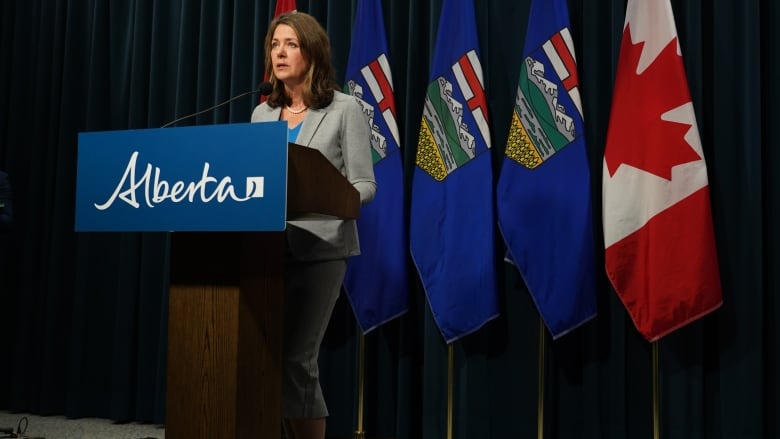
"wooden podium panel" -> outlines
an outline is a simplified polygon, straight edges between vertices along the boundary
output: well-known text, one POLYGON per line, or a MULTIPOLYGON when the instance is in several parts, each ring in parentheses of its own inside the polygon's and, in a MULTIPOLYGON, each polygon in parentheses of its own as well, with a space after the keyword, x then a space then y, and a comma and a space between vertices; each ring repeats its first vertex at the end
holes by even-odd
MULTIPOLYGON (((285 242, 284 232, 258 231, 251 232, 174 232, 171 241, 166 420, 166 439, 212 439, 281 438, 281 413, 280 409, 285 242)), ((357 218, 360 210, 359 193, 317 150, 290 143, 288 150, 287 217, 314 213, 340 218, 357 218)))
POLYGON ((284 250, 284 234, 280 232, 252 232, 248 233, 173 233, 169 311, 166 423, 166 438, 210 438, 281 437, 280 414, 281 369, 284 250))

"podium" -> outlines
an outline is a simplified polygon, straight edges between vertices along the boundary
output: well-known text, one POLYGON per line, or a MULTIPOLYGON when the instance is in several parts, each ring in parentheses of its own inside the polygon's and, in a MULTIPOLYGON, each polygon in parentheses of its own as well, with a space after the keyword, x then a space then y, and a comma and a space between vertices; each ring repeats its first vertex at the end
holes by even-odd
MULTIPOLYGON (((255 232, 173 233, 171 248, 171 285, 170 290, 166 414, 166 438, 281 438, 280 408, 284 261, 286 248, 284 232, 255 232)), ((343 218, 357 218, 359 211, 359 194, 317 150, 290 144, 287 202, 290 216, 318 213, 343 218)))
MULTIPOLYGON (((166 411, 166 437, 170 439, 221 438, 281 438, 281 415, 280 410, 284 275, 286 246, 284 230, 275 218, 268 226, 262 217, 242 223, 241 212, 231 212, 229 218, 210 211, 232 207, 213 203, 206 206, 174 206, 179 213, 139 212, 131 201, 143 206, 122 183, 114 190, 133 210, 120 203, 116 207, 124 212, 108 212, 113 205, 97 213, 92 211, 105 200, 122 168, 123 159, 141 150, 137 156, 164 148, 180 149, 169 156, 176 168, 184 155, 190 163, 206 162, 200 181, 217 182, 203 177, 214 168, 215 155, 225 156, 225 145, 249 145, 230 152, 224 163, 260 161, 271 169, 281 163, 284 177, 270 177, 265 171, 262 201, 274 199, 277 194, 283 201, 282 219, 305 219, 312 214, 348 219, 358 217, 360 208, 359 195, 349 182, 317 150, 287 143, 285 123, 269 122, 267 128, 273 133, 267 134, 265 124, 242 124, 101 133, 80 134, 76 221, 76 231, 138 231, 167 230, 171 232, 166 411), (112 161, 101 156, 113 145, 120 159, 112 161), (207 138, 218 138, 221 143, 212 149, 207 138), (272 157, 255 157, 256 149, 272 157), (178 130, 188 130, 184 141, 179 136, 178 130), (104 169, 106 162, 115 163, 107 173, 104 169), (150 222, 149 215, 159 217, 150 222)), ((260 209, 260 216, 278 216, 278 202, 268 211, 260 209)), ((126 186, 137 191, 140 186, 133 178, 126 186)), ((149 211, 167 206, 147 202, 149 211)), ((248 182, 247 194, 257 192, 255 177, 251 189, 248 182)), ((233 198, 251 202, 248 196, 233 198)), ((243 215, 256 215, 251 208, 243 215)), ((124 176, 131 175, 126 166, 124 176)))

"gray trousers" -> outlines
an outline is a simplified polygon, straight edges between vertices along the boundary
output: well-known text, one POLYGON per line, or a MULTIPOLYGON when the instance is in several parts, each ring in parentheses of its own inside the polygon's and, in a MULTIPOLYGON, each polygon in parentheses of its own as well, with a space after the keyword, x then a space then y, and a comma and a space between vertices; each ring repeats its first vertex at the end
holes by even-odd
POLYGON ((285 294, 284 336, 283 347, 282 416, 289 419, 306 418, 319 418, 328 416, 328 411, 322 393, 319 380, 318 357, 321 343, 341 288, 347 265, 346 260, 314 261, 299 261, 289 257, 287 263, 285 294))

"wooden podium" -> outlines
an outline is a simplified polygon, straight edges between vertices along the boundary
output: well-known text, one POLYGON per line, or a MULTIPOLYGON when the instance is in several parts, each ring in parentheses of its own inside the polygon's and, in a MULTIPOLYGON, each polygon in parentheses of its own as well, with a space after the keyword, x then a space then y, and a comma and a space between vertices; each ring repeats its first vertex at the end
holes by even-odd
MULTIPOLYGON (((280 410, 283 295, 286 246, 284 232, 260 232, 175 232, 171 234, 170 276, 171 280, 169 303, 166 418, 166 439, 281 438, 281 417, 280 410)), ((289 143, 288 154, 287 200, 288 218, 313 213, 342 218, 357 218, 360 210, 359 195, 349 182, 316 150, 289 143)))

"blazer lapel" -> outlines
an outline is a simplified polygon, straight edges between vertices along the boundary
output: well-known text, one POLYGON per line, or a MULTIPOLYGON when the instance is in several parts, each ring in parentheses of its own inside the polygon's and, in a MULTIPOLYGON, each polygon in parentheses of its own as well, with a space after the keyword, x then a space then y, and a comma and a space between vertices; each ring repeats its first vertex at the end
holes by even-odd
POLYGON ((324 118, 326 113, 325 111, 310 108, 305 118, 296 142, 295 143, 306 146, 310 145, 311 141, 324 118))

